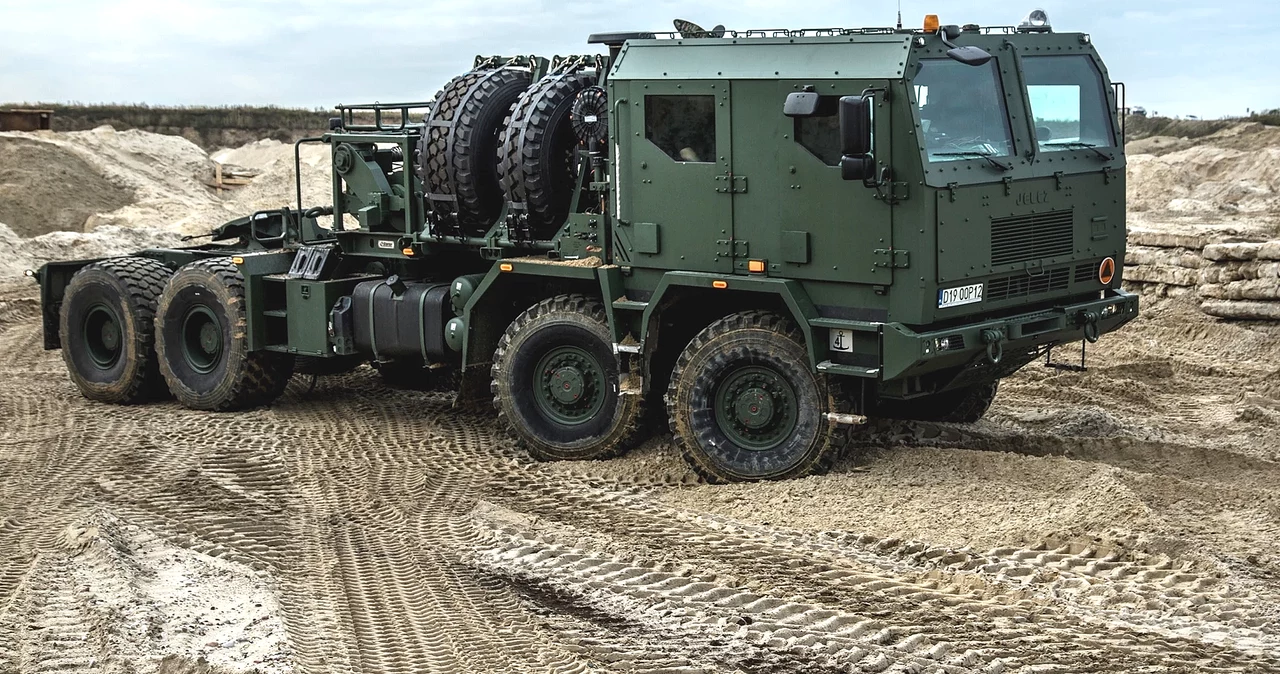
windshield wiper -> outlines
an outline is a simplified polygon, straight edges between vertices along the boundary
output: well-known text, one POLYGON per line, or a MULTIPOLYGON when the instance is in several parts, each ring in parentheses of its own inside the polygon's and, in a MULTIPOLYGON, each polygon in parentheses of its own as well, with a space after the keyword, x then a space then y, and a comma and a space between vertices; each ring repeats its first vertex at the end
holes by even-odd
POLYGON ((930 153, 934 156, 970 156, 983 158, 993 166, 1003 171, 1007 171, 1013 169, 1012 165, 1001 162, 993 158, 991 153, 979 151, 957 151, 955 152, 938 152, 930 153))
POLYGON ((1063 141, 1065 142, 1047 143, 1042 144, 1047 147, 1060 147, 1080 149, 1088 149, 1095 153, 1098 157, 1108 161, 1114 159, 1114 157, 1098 149, 1096 145, 1078 141, 1063 141))

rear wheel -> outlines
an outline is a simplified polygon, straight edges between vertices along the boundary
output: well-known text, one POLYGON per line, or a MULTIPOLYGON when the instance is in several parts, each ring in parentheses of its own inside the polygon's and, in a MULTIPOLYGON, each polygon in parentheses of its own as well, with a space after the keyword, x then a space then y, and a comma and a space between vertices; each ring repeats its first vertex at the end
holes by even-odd
POLYGON ((294 357, 286 354, 249 350, 244 300, 244 279, 230 259, 219 258, 194 262, 183 267, 171 278, 159 300, 156 325, 157 350, 160 367, 169 388, 181 403, 193 409, 231 411, 266 404, 282 393, 293 371, 294 357))
POLYGON ((923 421, 963 423, 972 423, 981 419, 989 409, 998 391, 998 380, 987 383, 976 385, 907 401, 881 401, 876 407, 877 416, 896 419, 923 421))
POLYGON ((692 340, 678 360, 666 396, 671 431, 684 443, 686 460, 702 476, 712 482, 732 482, 790 478, 825 471, 838 454, 843 434, 822 415, 830 409, 832 397, 825 379, 811 372, 803 339, 792 321, 768 312, 750 311, 728 316, 710 325, 692 340))
POLYGON ((107 260, 89 265, 78 271, 66 288, 60 315, 59 333, 64 360, 73 381, 86 398, 123 405, 162 397, 166 392, 155 353, 153 324, 157 302, 171 271, 161 263, 147 258, 127 257, 107 260))
POLYGON ((639 437, 643 403, 642 395, 621 395, 621 378, 602 304, 581 295, 563 295, 543 301, 521 314, 505 331, 494 357, 491 388, 500 418, 536 459, 547 460, 608 458, 631 448, 639 437))

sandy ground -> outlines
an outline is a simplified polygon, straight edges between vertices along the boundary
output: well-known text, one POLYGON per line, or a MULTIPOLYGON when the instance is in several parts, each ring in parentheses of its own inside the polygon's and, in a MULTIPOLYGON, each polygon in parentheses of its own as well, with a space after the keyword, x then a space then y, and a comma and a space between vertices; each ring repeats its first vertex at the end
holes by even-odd
MULTIPOLYGON (((101 129, 53 136, 0 134, 0 152, 29 152, 101 178, 100 211, 68 231, 0 227, 0 351, 0 672, 210 673, 363 672, 1280 672, 1280 325, 1210 319, 1193 296, 1145 297, 1141 318, 1090 349, 1088 373, 1061 372, 1033 364, 1006 381, 987 420, 971 425, 876 422, 855 431, 853 448, 828 475, 778 483, 719 486, 700 484, 663 435, 618 460, 536 464, 496 432, 492 415, 454 412, 448 394, 387 390, 371 369, 317 380, 299 376, 271 408, 227 416, 196 412, 170 402, 138 407, 103 406, 77 396, 58 353, 42 351, 35 285, 11 276, 43 259, 117 253, 191 233, 249 209, 284 205, 292 191, 291 148, 263 142, 209 156, 182 143, 101 129), (199 182, 213 158, 260 172, 254 185, 220 199, 199 182)), ((1214 139, 1212 153, 1181 139, 1149 139, 1129 176, 1136 221, 1165 237, 1212 230, 1216 236, 1272 236, 1276 229, 1275 168, 1264 156, 1272 130, 1244 128, 1214 139)), ((324 156, 307 159, 307 192, 325 190, 324 156)))
POLYGON ((698 484, 664 437, 612 462, 535 464, 495 433, 490 417, 454 413, 448 395, 385 390, 372 370, 317 381, 299 377, 272 408, 232 416, 194 412, 169 403, 127 409, 91 403, 76 395, 57 352, 42 352, 33 286, 10 283, 0 297, 0 671, 170 672, 967 671, 1280 671, 1280 442, 1280 328, 1216 322, 1176 299, 1157 303, 1127 331, 1095 346, 1087 374, 1054 372, 1034 365, 1007 381, 988 420, 972 426, 882 423, 858 431, 857 448, 829 475, 773 484, 720 486, 698 484))

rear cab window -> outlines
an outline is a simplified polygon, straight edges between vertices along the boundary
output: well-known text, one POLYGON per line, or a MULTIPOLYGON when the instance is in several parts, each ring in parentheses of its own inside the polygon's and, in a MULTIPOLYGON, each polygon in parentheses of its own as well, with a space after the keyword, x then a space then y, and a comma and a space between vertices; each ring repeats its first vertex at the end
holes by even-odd
POLYGON ((716 161, 716 106, 715 97, 710 95, 647 95, 645 99, 645 137, 672 159, 678 162, 697 163, 712 163, 716 161))

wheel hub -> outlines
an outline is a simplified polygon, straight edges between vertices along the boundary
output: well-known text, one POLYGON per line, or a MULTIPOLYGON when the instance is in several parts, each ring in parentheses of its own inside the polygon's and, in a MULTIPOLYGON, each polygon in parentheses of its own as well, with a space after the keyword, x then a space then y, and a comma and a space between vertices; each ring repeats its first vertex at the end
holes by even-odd
POLYGON ((748 428, 753 430, 766 428, 774 418, 774 405, 773 398, 767 390, 760 388, 749 388, 739 394, 734 404, 734 408, 738 421, 748 428))
POLYGON ((603 369, 592 355, 579 347, 564 346, 553 349, 538 362, 535 378, 536 385, 535 396, 539 410, 553 421, 565 425, 573 425, 584 423, 594 417, 603 405, 605 386, 605 378, 603 369))
POLYGON ((84 318, 83 334, 86 350, 95 366, 101 369, 108 369, 115 365, 121 355, 122 345, 122 335, 120 323, 114 311, 104 304, 97 304, 90 308, 84 318))
POLYGON ((223 348, 223 342, 221 325, 217 318, 208 307, 198 306, 192 308, 184 318, 182 348, 184 359, 193 370, 202 374, 212 372, 217 366, 221 359, 223 348))
POLYGON ((585 387, 582 373, 576 367, 566 366, 554 371, 551 377, 550 392, 560 402, 567 405, 571 405, 580 399, 585 387))
POLYGON ((730 373, 716 389, 716 406, 715 411, 717 423, 730 441, 748 450, 767 450, 777 446, 790 437, 795 428, 798 416, 798 407, 794 390, 782 375, 768 368, 750 365, 730 373))

